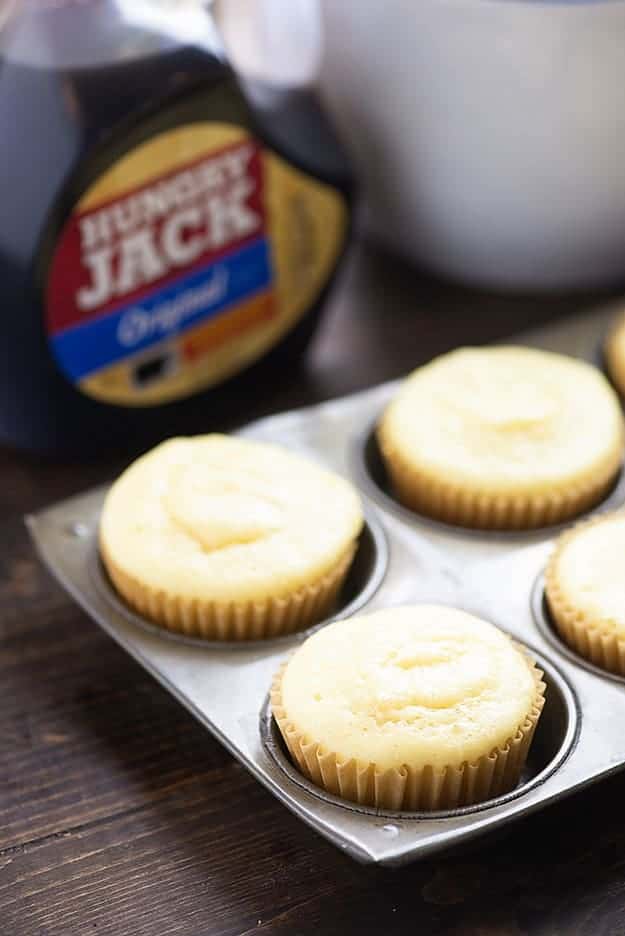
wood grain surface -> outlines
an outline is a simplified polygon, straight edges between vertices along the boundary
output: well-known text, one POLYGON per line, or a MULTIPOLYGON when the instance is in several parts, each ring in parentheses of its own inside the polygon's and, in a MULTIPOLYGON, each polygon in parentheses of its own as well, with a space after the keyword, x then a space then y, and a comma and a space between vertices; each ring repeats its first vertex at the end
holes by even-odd
MULTIPOLYGON (((0 545, 0 936, 199 936, 255 934, 371 934, 591 936, 625 933, 625 776, 617 776, 512 828, 505 836, 484 838, 474 849, 394 871, 358 866, 307 828, 271 797, 161 688, 70 601, 37 563, 21 515, 113 476, 128 459, 117 456, 87 463, 52 462, 0 451, 0 505, 4 525, 0 545)), ((463 290, 425 278, 372 248, 356 247, 331 300, 325 324, 304 366, 260 389, 253 399, 234 394, 212 414, 210 429, 226 429, 262 414, 335 396, 400 374, 438 352, 458 344, 498 338, 555 315, 589 309, 607 297, 510 298, 463 290)))

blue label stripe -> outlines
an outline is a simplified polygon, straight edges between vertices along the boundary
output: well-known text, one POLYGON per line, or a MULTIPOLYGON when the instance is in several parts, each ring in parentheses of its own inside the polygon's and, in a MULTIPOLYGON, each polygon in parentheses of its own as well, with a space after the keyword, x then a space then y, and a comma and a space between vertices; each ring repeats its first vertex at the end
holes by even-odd
POLYGON ((272 280, 268 241, 263 238, 220 260, 210 264, 143 298, 97 319, 70 327, 52 338, 52 345, 57 359, 69 377, 78 380, 147 348, 173 335, 181 333, 203 321, 212 318, 232 305, 268 287, 272 280))

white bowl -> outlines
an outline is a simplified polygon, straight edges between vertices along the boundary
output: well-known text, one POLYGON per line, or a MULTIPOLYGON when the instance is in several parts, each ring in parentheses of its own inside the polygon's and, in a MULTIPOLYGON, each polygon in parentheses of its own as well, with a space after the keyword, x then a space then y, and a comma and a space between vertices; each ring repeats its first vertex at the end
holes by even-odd
POLYGON ((322 0, 325 46, 320 85, 364 181, 369 229, 391 247, 434 270, 476 283, 509 288, 549 289, 606 286, 625 281, 625 3, 620 0, 573 2, 529 0, 322 0))

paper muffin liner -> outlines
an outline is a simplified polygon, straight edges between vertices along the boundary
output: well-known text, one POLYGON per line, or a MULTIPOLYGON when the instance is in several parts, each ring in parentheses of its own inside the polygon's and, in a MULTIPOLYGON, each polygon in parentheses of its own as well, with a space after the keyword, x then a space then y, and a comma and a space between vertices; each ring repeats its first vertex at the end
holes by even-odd
POLYGON ((625 676, 625 640, 619 637, 610 626, 608 622, 594 619, 578 608, 571 602, 561 584, 558 574, 558 563, 562 553, 574 538, 589 528, 607 520, 615 514, 604 514, 575 526, 560 537, 548 563, 545 574, 545 597, 551 617, 556 629, 566 644, 583 657, 600 667, 610 672, 625 676))
POLYGON ((625 397, 625 356, 617 348, 615 341, 617 334, 621 332, 625 329, 625 314, 619 317, 616 322, 610 330, 603 344, 603 353, 606 369, 609 377, 621 397, 625 397))
POLYGON ((518 784, 544 703, 545 686, 542 673, 528 657, 523 648, 519 648, 532 668, 535 684, 535 694, 532 707, 525 720, 503 747, 497 747, 474 762, 442 768, 405 764, 398 768, 380 769, 373 763, 361 763, 353 759, 345 760, 337 753, 325 750, 322 744, 302 733, 289 718, 282 701, 282 679, 288 660, 274 677, 270 693, 272 712, 292 759, 302 774, 318 787, 340 798, 365 806, 387 810, 412 812, 421 811, 449 810, 482 802, 510 791, 518 784))
POLYGON ((155 590, 127 574, 101 546, 101 557, 114 587, 130 608, 154 624, 176 633, 212 640, 244 641, 281 636, 313 625, 331 613, 356 551, 354 542, 328 573, 288 594, 255 601, 237 602, 204 601, 171 594, 163 590, 155 590))
POLYGON ((447 523, 478 529, 505 530, 525 530, 556 524, 575 517, 594 506, 607 494, 614 482, 621 466, 621 452, 616 451, 604 460, 602 465, 577 481, 553 492, 537 494, 521 492, 509 494, 494 493, 486 488, 479 490, 471 489, 423 471, 408 463, 401 451, 384 437, 383 431, 379 430, 378 435, 381 453, 396 496, 408 508, 422 514, 447 523))

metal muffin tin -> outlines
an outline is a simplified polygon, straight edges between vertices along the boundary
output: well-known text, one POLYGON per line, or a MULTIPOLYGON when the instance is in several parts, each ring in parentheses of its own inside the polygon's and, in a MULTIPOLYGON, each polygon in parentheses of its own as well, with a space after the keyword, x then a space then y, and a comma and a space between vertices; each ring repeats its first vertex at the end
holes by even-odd
MULTIPOLYGON (((546 675, 546 702, 519 788, 480 805, 442 813, 416 814, 370 810, 327 795, 308 782, 291 763, 269 711, 268 692, 273 674, 286 657, 311 631, 265 641, 232 644, 178 638, 150 625, 126 608, 110 585, 97 555, 96 533, 105 487, 87 492, 26 518, 40 555, 60 582, 89 615, 184 705, 290 810, 344 851, 360 861, 396 866, 465 842, 537 810, 625 766, 625 692, 620 680, 579 659, 555 634, 544 605, 541 577, 558 528, 520 534, 467 531, 421 518, 396 504, 385 486, 384 473, 371 431, 377 416, 396 390, 396 382, 338 400, 261 420, 240 431, 247 438, 274 442, 301 452, 350 478, 361 489, 368 523, 334 618, 405 603, 432 602, 454 605, 490 620, 530 647, 546 675)), ((517 337, 512 342, 552 349, 596 362, 596 349, 614 311, 609 309, 563 321, 517 337)), ((615 508, 625 502, 624 472, 599 509, 615 508)))

